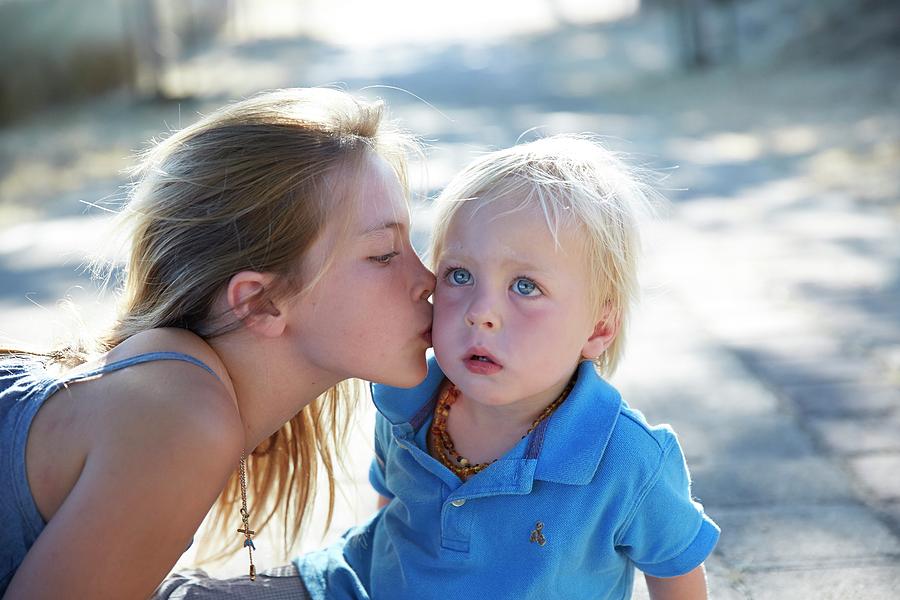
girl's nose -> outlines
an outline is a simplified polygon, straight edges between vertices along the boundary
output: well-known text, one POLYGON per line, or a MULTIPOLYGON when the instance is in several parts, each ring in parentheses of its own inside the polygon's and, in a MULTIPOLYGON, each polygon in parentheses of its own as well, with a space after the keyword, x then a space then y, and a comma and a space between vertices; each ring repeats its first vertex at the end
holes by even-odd
POLYGON ((417 256, 414 259, 415 279, 414 277, 413 295, 416 300, 427 300, 433 293, 436 283, 436 279, 432 272, 425 266, 417 256))

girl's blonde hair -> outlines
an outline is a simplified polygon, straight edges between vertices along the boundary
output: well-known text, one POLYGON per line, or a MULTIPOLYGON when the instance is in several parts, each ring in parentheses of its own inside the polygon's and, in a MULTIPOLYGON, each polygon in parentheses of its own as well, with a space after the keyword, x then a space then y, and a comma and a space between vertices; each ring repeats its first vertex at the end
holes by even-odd
POLYGON ((429 255, 434 269, 439 261, 450 225, 460 209, 474 205, 470 217, 482 206, 501 200, 512 203, 510 212, 536 207, 542 212, 550 232, 558 244, 562 227, 575 226, 585 233, 585 251, 591 279, 591 301, 598 319, 611 319, 619 325, 619 333, 604 353, 594 361, 598 370, 608 376, 614 372, 624 348, 624 332, 630 309, 638 295, 637 261, 640 245, 638 222, 640 215, 649 209, 652 192, 619 157, 588 136, 558 135, 488 153, 477 159, 452 179, 436 200, 436 215, 429 255))
MULTIPOLYGON (((178 326, 208 339, 241 325, 213 313, 215 302, 235 273, 251 270, 276 274, 272 286, 252 299, 254 304, 299 293, 316 283, 299 279, 300 259, 321 233, 327 221, 347 220, 349 203, 366 159, 375 153, 388 161, 406 189, 406 155, 415 146, 411 137, 384 120, 381 102, 367 102, 334 89, 289 89, 261 94, 221 109, 158 143, 143 156, 129 204, 122 214, 133 230, 117 321, 93 351, 108 351, 131 336, 153 328, 178 326)), ((295 541, 313 502, 319 459, 326 470, 329 498, 326 528, 334 512, 334 449, 345 442, 355 387, 346 382, 334 387, 295 416, 248 457, 248 476, 257 506, 266 506, 257 528, 269 522, 279 509, 283 512, 285 551, 295 541)), ((217 501, 217 523, 224 529, 235 521, 231 510, 240 496, 236 472, 217 501)))

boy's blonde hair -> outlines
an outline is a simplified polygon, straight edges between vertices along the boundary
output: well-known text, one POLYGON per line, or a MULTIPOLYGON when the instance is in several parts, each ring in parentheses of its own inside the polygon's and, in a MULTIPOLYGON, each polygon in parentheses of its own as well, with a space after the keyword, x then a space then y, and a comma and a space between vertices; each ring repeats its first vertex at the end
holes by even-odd
POLYGON ((613 374, 623 352, 625 326, 631 306, 638 297, 637 260, 640 246, 638 222, 640 214, 649 208, 651 191, 620 158, 588 136, 557 135, 486 154, 473 162, 452 179, 436 200, 436 214, 430 253, 433 269, 440 258, 449 227, 460 209, 475 202, 474 210, 489 203, 501 200, 514 203, 511 212, 535 206, 544 214, 548 228, 558 244, 562 228, 575 226, 585 233, 585 252, 592 280, 590 299, 598 319, 612 320, 618 327, 618 335, 604 353, 594 360, 598 370, 606 376, 613 374))

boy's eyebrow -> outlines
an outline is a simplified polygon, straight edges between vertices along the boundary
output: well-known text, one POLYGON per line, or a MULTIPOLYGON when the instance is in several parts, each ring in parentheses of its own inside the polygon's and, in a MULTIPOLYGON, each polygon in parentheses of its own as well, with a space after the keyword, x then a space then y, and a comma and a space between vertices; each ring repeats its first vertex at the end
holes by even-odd
MULTIPOLYGON (((503 266, 510 266, 543 273, 550 273, 547 270, 537 266, 533 263, 522 260, 515 256, 509 255, 501 258, 503 266)), ((463 252, 448 251, 441 254, 439 262, 447 260, 466 262, 474 262, 470 256, 463 252)))

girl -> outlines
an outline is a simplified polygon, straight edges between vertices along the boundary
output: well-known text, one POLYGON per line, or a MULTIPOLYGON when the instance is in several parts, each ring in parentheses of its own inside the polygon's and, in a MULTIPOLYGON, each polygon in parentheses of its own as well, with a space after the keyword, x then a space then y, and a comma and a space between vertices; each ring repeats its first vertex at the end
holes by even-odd
POLYGON ((148 596, 182 553, 211 505, 235 509, 229 524, 240 525, 252 566, 253 532, 278 509, 292 515, 294 537, 313 493, 315 454, 321 452, 332 487, 330 451, 340 436, 335 412, 347 402, 345 381, 354 376, 398 386, 417 385, 426 375, 425 350, 430 344, 432 276, 410 246, 404 158, 409 139, 382 120, 382 107, 331 89, 295 89, 260 95, 218 111, 160 143, 146 156, 126 214, 134 226, 119 317, 111 331, 91 349, 71 347, 43 354, 5 352, 0 365, 0 522, 0 594, 7 598, 136 598, 148 596), (271 511, 261 519, 247 511, 246 486, 258 493, 274 492, 271 511))

